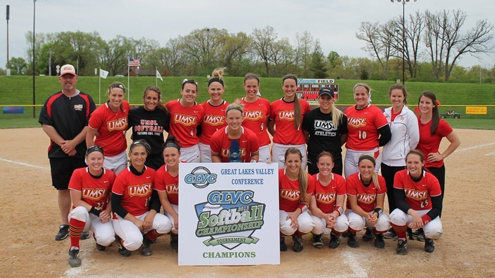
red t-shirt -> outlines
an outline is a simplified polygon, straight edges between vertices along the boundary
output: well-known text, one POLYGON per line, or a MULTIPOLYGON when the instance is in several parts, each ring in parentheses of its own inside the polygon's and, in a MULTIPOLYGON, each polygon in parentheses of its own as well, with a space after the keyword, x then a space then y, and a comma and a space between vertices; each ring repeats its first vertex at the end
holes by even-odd
POLYGON ((161 192, 165 191, 167 193, 168 199, 171 204, 178 205, 178 194, 179 190, 178 175, 175 177, 171 176, 167 169, 167 165, 164 165, 158 169, 155 174, 155 190, 161 192))
POLYGON ((447 122, 442 119, 440 119, 435 135, 431 135, 431 129, 430 131, 432 120, 425 124, 422 124, 420 118, 422 116, 418 116, 418 122, 420 138, 417 148, 419 150, 422 152, 425 158, 425 167, 434 167, 439 168, 444 164, 443 160, 434 162, 430 162, 427 160, 428 154, 433 153, 437 153, 439 149, 440 143, 443 137, 448 136, 453 130, 447 122))
POLYGON ((201 134, 199 140, 202 144, 210 145, 211 136, 218 130, 227 125, 225 120, 226 116, 226 110, 229 103, 224 101, 218 106, 213 106, 207 101, 202 104, 204 111, 204 115, 203 120, 201 126, 201 134))
POLYGON ((332 181, 328 185, 324 186, 320 183, 319 178, 319 174, 315 174, 313 177, 315 181, 315 186, 314 195, 316 200, 317 206, 324 213, 330 213, 334 210, 336 203, 336 199, 338 195, 346 195, 346 183, 345 179, 341 176, 337 174, 332 174, 332 181))
POLYGON ((146 167, 144 173, 138 176, 133 174, 129 167, 118 174, 112 189, 112 193, 118 195, 122 196, 121 206, 127 210, 127 212, 134 216, 138 216, 143 214, 148 211, 154 183, 155 172, 152 168, 146 167))
POLYGON ((108 203, 108 196, 112 189, 112 186, 116 177, 113 171, 104 169, 103 175, 99 178, 93 178, 90 174, 88 168, 80 168, 75 170, 72 175, 69 184, 69 189, 71 190, 80 191, 82 200, 92 206, 99 210, 105 210, 108 203))
POLYGON ((346 148, 358 151, 365 151, 374 149, 379 147, 379 133, 378 129, 388 124, 387 120, 380 109, 370 104, 369 106, 361 110, 357 110, 354 106, 348 107, 345 111, 348 121, 348 136, 346 144, 346 148))
POLYGON ((247 128, 254 132, 258 138, 261 147, 262 146, 269 145, 271 142, 267 129, 267 121, 270 114, 270 103, 267 99, 259 98, 253 102, 246 102, 242 97, 241 101, 244 106, 243 110, 244 118, 242 125, 247 128))
MULTIPOLYGON (((222 162, 230 162, 230 150, 232 139, 230 139, 227 133, 228 126, 226 126, 214 133, 211 138, 210 145, 211 151, 219 154, 222 162)), ((242 133, 240 139, 233 139, 239 142, 239 147, 241 154, 241 162, 251 162, 251 154, 259 150, 259 145, 257 136, 254 132, 246 128, 242 128, 242 133)))
MULTIPOLYGON (((294 212, 300 204, 300 197, 299 180, 293 181, 287 178, 286 173, 285 174, 286 169, 279 169, 279 209, 288 212, 294 212)), ((312 176, 308 175, 308 184, 306 192, 309 196, 313 195, 315 189, 315 185, 314 180, 312 176)))
POLYGON ((179 142, 181 147, 184 148, 190 147, 199 144, 199 139, 197 136, 197 128, 202 122, 204 111, 203 107, 197 103, 191 107, 185 107, 180 103, 180 99, 170 101, 165 105, 170 113, 170 134, 176 137, 179 142))
MULTIPOLYGON (((377 195, 386 193, 387 189, 385 180, 382 176, 378 175, 379 189, 373 182, 367 187, 365 187, 360 179, 360 173, 358 172, 348 177, 346 182, 347 192, 348 195, 356 196, 358 205, 366 212, 369 212, 375 209, 375 205, 377 197, 377 195)), ((351 206, 349 200, 347 200, 347 208, 351 210, 351 206)))
POLYGON ((301 126, 297 131, 294 124, 294 102, 287 103, 282 99, 274 101, 271 105, 270 112, 270 119, 275 121, 276 131, 273 137, 273 142, 276 143, 286 145, 300 145, 306 143, 303 133, 302 128, 302 123, 304 116, 307 112, 312 111, 307 101, 303 99, 298 99, 301 107, 301 126))
POLYGON ((394 188, 404 190, 406 197, 405 202, 414 210, 428 210, 432 209, 431 197, 436 197, 441 195, 441 190, 440 185, 436 177, 432 174, 423 170, 423 176, 421 180, 417 182, 413 181, 408 172, 408 170, 402 170, 397 172, 394 179, 394 188))
POLYGON ((129 103, 124 100, 122 104, 122 109, 120 109, 116 112, 114 112, 109 108, 107 103, 103 104, 94 111, 89 120, 88 126, 92 129, 97 131, 97 135, 94 144, 102 147, 106 156, 115 156, 125 151, 127 147, 127 143, 125 135, 128 124, 128 115, 130 108, 129 103))

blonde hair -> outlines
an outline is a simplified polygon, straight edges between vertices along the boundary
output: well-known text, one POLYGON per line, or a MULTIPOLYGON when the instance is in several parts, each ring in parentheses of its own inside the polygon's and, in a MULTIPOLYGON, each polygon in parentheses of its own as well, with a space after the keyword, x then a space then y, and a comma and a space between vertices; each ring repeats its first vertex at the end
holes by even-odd
MULTIPOLYGON (((308 180, 308 173, 300 167, 299 171, 298 176, 300 195, 300 199, 302 202, 306 202, 309 204, 310 200, 310 196, 307 194, 308 180)), ((287 149, 287 150, 284 157, 286 161, 289 154, 298 154, 302 162, 302 155, 299 149, 292 147, 291 147, 287 149)))
POLYGON ((358 87, 362 87, 366 89, 369 97, 368 98, 368 103, 371 103, 371 89, 368 84, 362 83, 358 83, 354 85, 353 90, 353 94, 358 87))
POLYGON ((344 113, 335 106, 335 103, 336 102, 332 103, 332 120, 333 124, 337 130, 338 126, 339 127, 340 120, 341 120, 344 114, 344 113))
MULTIPOLYGON (((359 168, 359 164, 364 160, 368 160, 371 161, 374 167, 376 167, 376 161, 373 156, 372 156, 368 154, 362 154, 359 158, 358 162, 358 166, 359 168)), ((373 171, 372 174, 372 181, 378 190, 380 190, 380 186, 379 182, 378 177, 375 171, 373 171)))
POLYGON ((219 82, 225 88, 223 79, 224 71, 227 68, 225 67, 221 67, 223 68, 218 68, 213 70, 211 77, 209 78, 208 85, 209 86, 214 82, 219 82))
POLYGON ((244 105, 238 100, 240 99, 236 99, 233 103, 229 104, 226 109, 226 114, 225 114, 227 117, 228 112, 232 110, 237 110, 241 112, 241 115, 243 115, 243 111, 244 105))

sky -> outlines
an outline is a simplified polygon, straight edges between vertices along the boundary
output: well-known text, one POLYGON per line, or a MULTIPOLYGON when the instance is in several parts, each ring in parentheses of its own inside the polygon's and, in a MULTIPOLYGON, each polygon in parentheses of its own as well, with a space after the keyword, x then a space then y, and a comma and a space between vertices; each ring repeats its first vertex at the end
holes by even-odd
MULTIPOLYGON (((395 17, 402 16, 402 4, 388 0, 249 0, 214 0, 210 1, 198 0, 63 0, 36 0, 36 33, 52 33, 66 31, 98 32, 105 41, 120 35, 136 39, 143 38, 157 40, 163 48, 169 39, 187 35, 193 30, 207 28, 225 29, 230 33, 244 32, 250 35, 254 28, 262 29, 268 26, 273 27, 279 38, 287 37, 294 46, 296 35, 308 30, 313 37, 319 39, 325 56, 331 51, 336 51, 340 56, 359 57, 372 57, 362 49, 366 45, 355 37, 360 25, 364 21, 384 23, 395 17)), ((0 0, 0 13, 4 19, 0 21, 0 67, 5 68, 7 52, 7 34, 6 5, 10 5, 9 37, 10 41, 10 57, 26 57, 27 44, 25 36, 27 31, 33 31, 33 0, 0 0)), ((467 20, 462 30, 466 31, 474 26, 478 20, 487 19, 490 23, 495 24, 495 0, 419 0, 415 2, 412 0, 405 5, 406 17, 416 11, 423 12, 427 10, 434 12, 460 9, 467 13, 467 20)), ((477 64, 490 69, 495 63, 495 51, 488 55, 482 55, 478 57, 464 56, 458 63, 467 68, 477 64)), ((495 39, 490 42, 490 46, 495 46, 495 39)))

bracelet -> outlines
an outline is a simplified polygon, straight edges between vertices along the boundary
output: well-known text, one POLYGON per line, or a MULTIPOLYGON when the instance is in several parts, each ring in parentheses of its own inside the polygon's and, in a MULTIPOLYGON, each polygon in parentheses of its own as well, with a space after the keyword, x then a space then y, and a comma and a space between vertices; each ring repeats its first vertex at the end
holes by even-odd
POLYGON ((334 211, 338 212, 339 216, 343 214, 343 208, 340 206, 335 206, 334 211))
POLYGON ((94 215, 99 217, 101 212, 101 210, 97 210, 95 207, 91 207, 90 211, 89 212, 94 215))

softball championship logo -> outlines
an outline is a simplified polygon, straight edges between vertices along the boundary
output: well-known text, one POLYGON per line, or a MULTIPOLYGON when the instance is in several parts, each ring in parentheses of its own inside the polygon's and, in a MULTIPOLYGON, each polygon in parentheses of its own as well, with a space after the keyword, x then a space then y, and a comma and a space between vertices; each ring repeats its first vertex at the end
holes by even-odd
POLYGON ((194 205, 198 219, 195 235, 200 238, 207 237, 203 244, 207 246, 216 246, 220 245, 227 249, 231 250, 243 244, 255 244, 260 240, 252 236, 256 230, 260 230, 264 223, 265 203, 254 202, 254 192, 249 190, 220 190, 210 192, 207 197, 207 202, 194 205))

